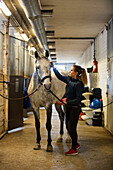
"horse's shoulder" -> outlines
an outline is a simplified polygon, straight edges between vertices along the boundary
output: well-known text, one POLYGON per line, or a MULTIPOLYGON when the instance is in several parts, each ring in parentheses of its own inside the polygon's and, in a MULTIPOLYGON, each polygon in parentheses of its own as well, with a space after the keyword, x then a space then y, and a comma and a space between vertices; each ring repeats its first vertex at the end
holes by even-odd
POLYGON ((38 83, 37 78, 36 70, 32 75, 29 85, 28 90, 28 94, 32 92, 37 86, 37 81, 38 83))

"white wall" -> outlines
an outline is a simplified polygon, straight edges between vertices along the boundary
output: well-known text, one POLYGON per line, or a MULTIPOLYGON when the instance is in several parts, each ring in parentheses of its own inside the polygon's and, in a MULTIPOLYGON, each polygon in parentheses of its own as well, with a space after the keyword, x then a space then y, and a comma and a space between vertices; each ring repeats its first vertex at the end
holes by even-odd
POLYGON ((107 114, 108 112, 107 116, 108 122, 107 127, 109 131, 113 134, 113 102, 112 104, 113 100, 113 17, 109 23, 109 25, 107 33, 107 56, 108 60, 107 65, 107 89, 108 95, 107 100, 108 104, 111 103, 107 108, 107 114))
MULTIPOLYGON (((100 33, 98 37, 97 38, 96 48, 97 54, 96 53, 98 64, 98 74, 99 78, 98 81, 98 85, 101 89, 102 87, 102 92, 103 104, 106 105, 107 103, 107 98, 106 94, 107 90, 107 32, 105 29, 104 32, 100 33)), ((104 124, 106 128, 107 122, 107 109, 105 106, 104 111, 104 124)))
MULTIPOLYGON (((107 103, 106 90, 107 92, 107 32, 105 28, 104 31, 100 33, 97 37, 95 41, 95 55, 96 59, 98 62, 98 73, 91 73, 91 76, 88 72, 87 74, 88 78, 88 85, 94 88, 101 88, 102 90, 102 94, 103 104, 106 105, 107 103), (93 83, 91 86, 89 79, 91 77, 93 83)), ((89 68, 93 66, 93 62, 94 48, 94 44, 91 44, 86 50, 81 57, 77 62, 77 64, 78 64, 85 68, 89 68)), ((105 127, 107 123, 107 111, 105 107, 104 109, 104 123, 105 127)))

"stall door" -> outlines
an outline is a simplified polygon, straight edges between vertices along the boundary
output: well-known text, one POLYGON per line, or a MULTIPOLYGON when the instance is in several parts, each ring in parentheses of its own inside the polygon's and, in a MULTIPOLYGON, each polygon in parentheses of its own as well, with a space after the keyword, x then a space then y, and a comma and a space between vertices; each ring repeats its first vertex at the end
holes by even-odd
MULTIPOLYGON (((8 130, 10 130, 18 127, 22 127, 23 125, 23 100, 19 100, 15 101, 9 100, 9 101, 8 105, 9 103, 8 118, 8 130)), ((9 93, 9 98, 19 98, 23 96, 23 84, 24 80, 23 76, 10 76, 10 80, 9 93)))

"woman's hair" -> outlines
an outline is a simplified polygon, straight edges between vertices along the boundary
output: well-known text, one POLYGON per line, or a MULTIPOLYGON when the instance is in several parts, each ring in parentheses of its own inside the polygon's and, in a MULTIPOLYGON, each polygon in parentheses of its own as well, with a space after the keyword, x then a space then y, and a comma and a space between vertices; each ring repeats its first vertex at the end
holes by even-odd
POLYGON ((86 85, 87 85, 87 77, 85 69, 80 66, 76 65, 73 65, 74 69, 75 67, 75 72, 78 72, 78 78, 81 82, 82 81, 83 84, 86 85))

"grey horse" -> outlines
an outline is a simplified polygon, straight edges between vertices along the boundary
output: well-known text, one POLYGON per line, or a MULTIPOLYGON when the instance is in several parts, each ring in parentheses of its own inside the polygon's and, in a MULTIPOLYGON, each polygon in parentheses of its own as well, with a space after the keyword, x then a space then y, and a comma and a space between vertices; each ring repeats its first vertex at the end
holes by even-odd
MULTIPOLYGON (((51 129, 52 127, 51 122, 52 108, 52 104, 55 104, 57 110, 59 114, 60 120, 60 135, 58 139, 58 141, 62 141, 63 129, 64 117, 64 113, 60 105, 56 105, 55 103, 58 99, 53 96, 49 91, 51 89, 52 92, 61 99, 64 95, 65 91, 65 83, 64 83, 57 79, 57 78, 54 73, 51 69, 51 65, 47 57, 39 57, 37 53, 36 51, 35 54, 36 60, 35 71, 32 76, 29 86, 28 90, 28 94, 32 93, 36 88, 38 90, 32 95, 30 97, 31 104, 33 108, 34 112, 35 119, 35 123, 37 135, 37 140, 36 145, 34 149, 39 150, 41 147, 40 140, 41 142, 40 127, 40 117, 39 110, 40 106, 41 106, 45 107, 47 114, 46 128, 48 132, 48 136, 47 143, 48 141, 47 147, 47 151, 52 152, 53 150, 53 148, 51 142, 52 141, 51 136, 51 129)), ((61 74, 66 76, 68 73, 69 72, 63 71, 62 70, 61 74)))

